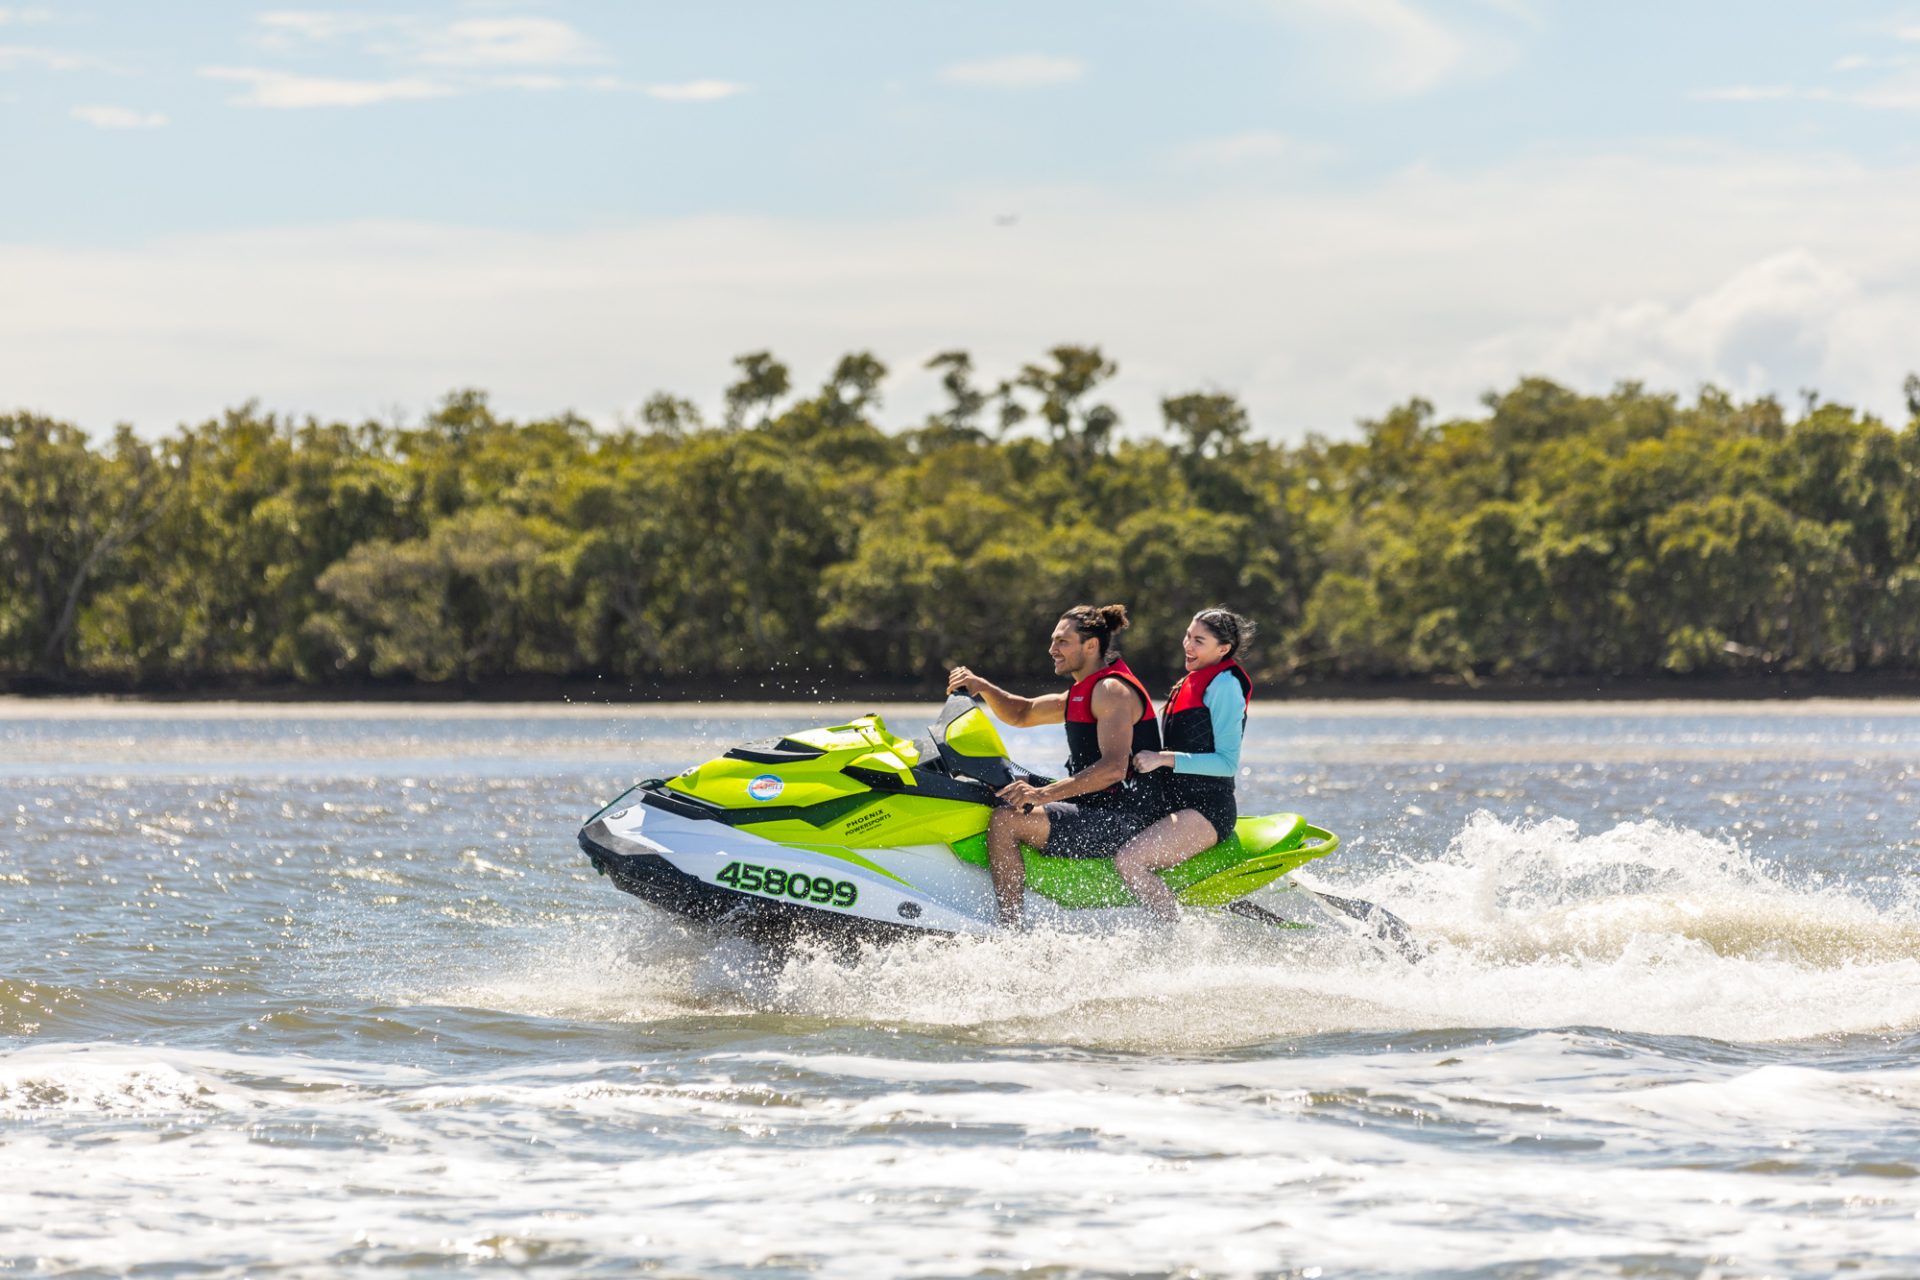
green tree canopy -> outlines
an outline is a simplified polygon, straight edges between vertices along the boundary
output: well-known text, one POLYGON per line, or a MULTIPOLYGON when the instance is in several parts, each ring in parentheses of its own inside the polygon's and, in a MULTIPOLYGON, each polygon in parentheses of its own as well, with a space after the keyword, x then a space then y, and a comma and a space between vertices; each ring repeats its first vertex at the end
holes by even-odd
POLYGON ((1171 673, 1187 616, 1226 603, 1263 624, 1256 668, 1268 677, 1505 679, 1710 672, 1920 670, 1920 409, 1900 428, 1813 398, 1794 417, 1771 397, 1743 401, 1708 385, 1689 401, 1627 382, 1593 396, 1535 377, 1488 396, 1479 415, 1446 419, 1417 397, 1364 422, 1351 438, 1276 444, 1231 393, 1201 389, 1162 398, 1163 431, 1129 438, 1099 394, 1117 367, 1097 346, 1060 345, 995 381, 957 349, 928 358, 945 402, 905 430, 881 421, 888 367, 869 351, 847 353, 808 394, 768 351, 741 355, 717 426, 685 398, 655 394, 628 426, 600 431, 570 412, 523 422, 501 416, 481 390, 454 390, 417 424, 292 421, 248 405, 150 441, 123 427, 102 440, 34 413, 0 417, 0 677, 59 682, 295 681, 319 686, 370 678, 479 683, 522 675, 615 676, 637 689, 706 676, 766 683, 789 671, 930 682, 952 661, 1044 680, 1046 631, 1064 606, 1124 599, 1137 618, 1128 653, 1149 672, 1171 673))

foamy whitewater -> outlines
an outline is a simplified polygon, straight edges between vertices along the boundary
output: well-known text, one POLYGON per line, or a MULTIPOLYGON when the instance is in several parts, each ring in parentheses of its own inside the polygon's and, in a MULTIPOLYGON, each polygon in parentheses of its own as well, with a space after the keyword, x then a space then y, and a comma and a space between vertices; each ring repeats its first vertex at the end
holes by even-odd
MULTIPOLYGON (((866 707, 167 707, 0 700, 0 1274, 282 1276, 523 1270, 626 1276, 1916 1276, 1920 1262, 1920 703, 1475 707, 1285 704, 1257 708, 1241 785, 1242 812, 1301 810, 1348 841, 1301 880, 1388 906, 1428 947, 1418 964, 1343 930, 1285 931, 1200 913, 1170 931, 1061 932, 779 956, 679 925, 597 878, 574 842, 583 817, 625 786, 778 730, 839 720, 866 707)), ((1058 735, 1018 733, 1014 752, 1035 767, 1058 767, 1058 735)), ((932 719, 932 705, 882 708, 897 727, 932 719)))

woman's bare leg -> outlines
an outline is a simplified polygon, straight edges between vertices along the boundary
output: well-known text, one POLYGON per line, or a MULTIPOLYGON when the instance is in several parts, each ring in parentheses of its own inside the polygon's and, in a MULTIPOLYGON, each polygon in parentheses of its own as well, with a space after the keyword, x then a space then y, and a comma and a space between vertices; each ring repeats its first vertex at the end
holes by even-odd
POLYGON ((1177 908, 1171 891, 1154 872, 1177 864, 1215 844, 1219 838, 1210 823, 1196 810, 1184 809, 1166 817, 1132 838, 1115 853, 1115 868, 1138 901, 1162 921, 1177 919, 1177 908))

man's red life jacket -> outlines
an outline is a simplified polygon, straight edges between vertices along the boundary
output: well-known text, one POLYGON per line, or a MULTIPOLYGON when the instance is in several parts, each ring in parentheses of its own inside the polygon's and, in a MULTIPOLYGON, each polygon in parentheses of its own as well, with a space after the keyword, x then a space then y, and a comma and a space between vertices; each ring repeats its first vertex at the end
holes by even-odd
POLYGON ((1161 749, 1159 724, 1152 701, 1143 684, 1122 659, 1116 658, 1113 662, 1074 684, 1068 692, 1065 716, 1065 728, 1069 752, 1068 769, 1070 774, 1078 774, 1095 765, 1101 757, 1097 722, 1091 706, 1094 688, 1101 680, 1118 679, 1139 697, 1142 710, 1133 727, 1127 774, 1133 774, 1132 754, 1139 751, 1161 749))

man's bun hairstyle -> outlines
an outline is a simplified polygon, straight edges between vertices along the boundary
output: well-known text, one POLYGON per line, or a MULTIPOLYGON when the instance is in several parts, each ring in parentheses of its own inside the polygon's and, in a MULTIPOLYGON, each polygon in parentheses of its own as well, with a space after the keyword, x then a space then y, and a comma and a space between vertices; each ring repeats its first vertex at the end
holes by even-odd
POLYGON ((1228 658, 1240 659, 1257 630, 1256 624, 1242 615, 1220 606, 1201 610, 1193 619, 1209 630, 1222 642, 1230 646, 1228 658))
POLYGON ((1083 638, 1099 639, 1103 660, 1111 654, 1116 636, 1131 624, 1125 604, 1114 603, 1102 606, 1076 605, 1063 613, 1062 620, 1069 622, 1083 638))

